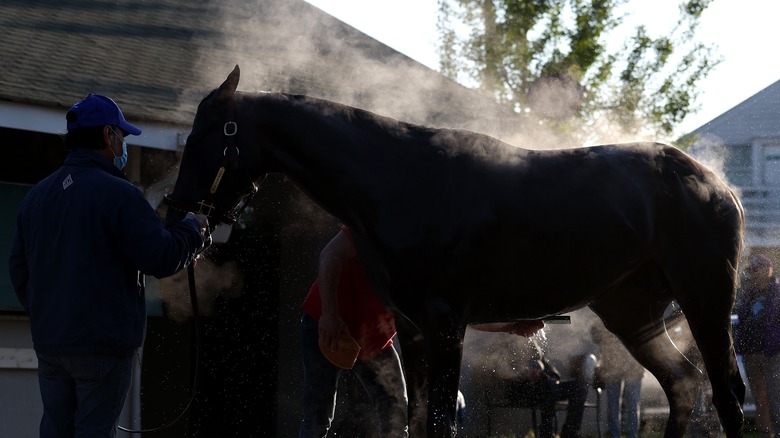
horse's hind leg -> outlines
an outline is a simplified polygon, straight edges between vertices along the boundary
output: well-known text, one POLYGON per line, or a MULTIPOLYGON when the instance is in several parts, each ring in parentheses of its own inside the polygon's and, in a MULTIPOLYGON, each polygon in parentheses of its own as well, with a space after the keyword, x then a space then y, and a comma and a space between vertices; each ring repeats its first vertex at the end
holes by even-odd
POLYGON ((591 309, 601 318, 607 328, 621 340, 630 352, 659 382, 668 400, 670 412, 665 431, 665 438, 677 438, 683 436, 695 404, 696 389, 702 381, 702 376, 697 370, 666 336, 663 320, 663 313, 672 298, 666 292, 667 287, 658 267, 649 265, 631 276, 619 288, 610 292, 591 305, 591 309))
POLYGON ((736 259, 732 262, 725 260, 698 255, 676 265, 681 267, 679 271, 672 271, 667 273, 677 300, 688 321, 692 333, 706 367, 713 393, 713 403, 717 411, 727 437, 732 438, 742 436, 743 420, 742 407, 745 395, 745 386, 738 369, 732 341, 730 315, 734 301, 734 292, 736 277, 736 259))

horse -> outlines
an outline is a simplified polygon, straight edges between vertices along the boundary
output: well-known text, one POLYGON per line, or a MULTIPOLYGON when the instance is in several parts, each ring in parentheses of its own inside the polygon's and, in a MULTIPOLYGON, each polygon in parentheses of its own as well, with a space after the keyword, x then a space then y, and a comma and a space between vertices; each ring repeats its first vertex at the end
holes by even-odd
POLYGON ((734 303, 745 215, 734 192, 710 170, 674 146, 648 142, 617 144, 550 150, 527 150, 472 131, 434 128, 410 124, 345 105, 301 95, 237 92, 240 73, 237 65, 221 85, 200 101, 184 149, 173 192, 166 197, 168 223, 181 219, 185 211, 202 211, 212 222, 231 222, 257 189, 256 182, 266 174, 282 173, 312 200, 351 230, 361 263, 377 295, 422 342, 421 357, 400 341, 406 372, 418 375, 428 391, 413 402, 428 403, 422 432, 434 437, 455 437, 456 402, 464 336, 467 324, 537 319, 558 315, 588 306, 661 384, 671 408, 664 434, 668 438, 681 437, 693 409, 695 393, 683 383, 701 374, 662 337, 664 309, 675 300, 687 319, 713 391, 713 402, 728 438, 742 436, 745 389, 733 348, 730 315, 734 303))

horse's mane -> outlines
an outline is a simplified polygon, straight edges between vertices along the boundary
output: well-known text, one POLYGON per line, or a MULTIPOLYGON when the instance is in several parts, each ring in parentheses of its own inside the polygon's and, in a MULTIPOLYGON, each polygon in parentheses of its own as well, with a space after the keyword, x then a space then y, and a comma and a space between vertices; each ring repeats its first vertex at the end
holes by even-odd
POLYGON ((418 147, 432 146, 441 151, 446 151, 445 155, 454 156, 465 154, 475 157, 490 157, 494 160, 503 159, 515 160, 526 152, 517 147, 485 134, 463 129, 426 126, 403 121, 390 117, 380 115, 371 111, 328 100, 301 94, 269 93, 257 95, 261 99, 265 98, 288 101, 297 108, 314 113, 331 115, 347 124, 382 135, 390 134, 412 139, 408 144, 418 147))
POLYGON ((439 129, 411 123, 387 116, 383 116, 368 110, 324 99, 301 94, 294 94, 278 93, 278 95, 301 107, 309 107, 321 113, 335 115, 351 123, 364 127, 374 126, 379 129, 403 131, 412 135, 416 133, 429 136, 441 129, 439 129))

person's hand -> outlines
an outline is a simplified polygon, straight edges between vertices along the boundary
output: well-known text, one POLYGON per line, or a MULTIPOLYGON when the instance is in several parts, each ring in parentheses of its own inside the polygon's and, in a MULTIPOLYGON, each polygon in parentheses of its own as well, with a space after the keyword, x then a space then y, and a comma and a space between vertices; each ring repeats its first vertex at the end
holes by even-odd
POLYGON ((538 320, 524 320, 510 323, 507 325, 509 326, 507 332, 513 334, 525 337, 531 337, 537 332, 545 327, 544 321, 538 320))
POLYGON ((208 217, 200 213, 196 213, 188 212, 185 218, 189 218, 191 217, 195 219, 198 223, 200 227, 201 234, 205 236, 206 230, 208 226, 208 217))
POLYGON ((492 323, 471 324, 468 326, 480 331, 491 332, 502 332, 526 337, 530 337, 546 326, 542 320, 523 320, 521 321, 492 323))
POLYGON ((339 338, 344 334, 349 334, 349 330, 346 324, 342 318, 336 314, 323 313, 318 322, 318 330, 319 336, 325 344, 330 346, 331 351, 337 351, 338 349, 339 338))

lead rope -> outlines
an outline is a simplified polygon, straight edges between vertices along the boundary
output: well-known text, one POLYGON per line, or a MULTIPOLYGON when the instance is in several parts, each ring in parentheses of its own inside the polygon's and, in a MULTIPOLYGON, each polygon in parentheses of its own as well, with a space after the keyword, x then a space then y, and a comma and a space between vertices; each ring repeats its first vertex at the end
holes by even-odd
POLYGON ((179 421, 189 409, 195 397, 200 373, 200 358, 201 342, 199 314, 198 304, 196 291, 194 267, 194 260, 187 267, 191 305, 193 314, 195 359, 194 374, 189 400, 184 408, 175 419, 168 423, 154 428, 134 430, 118 425, 118 430, 133 434, 146 433, 152 433, 164 430, 170 427, 179 421))

